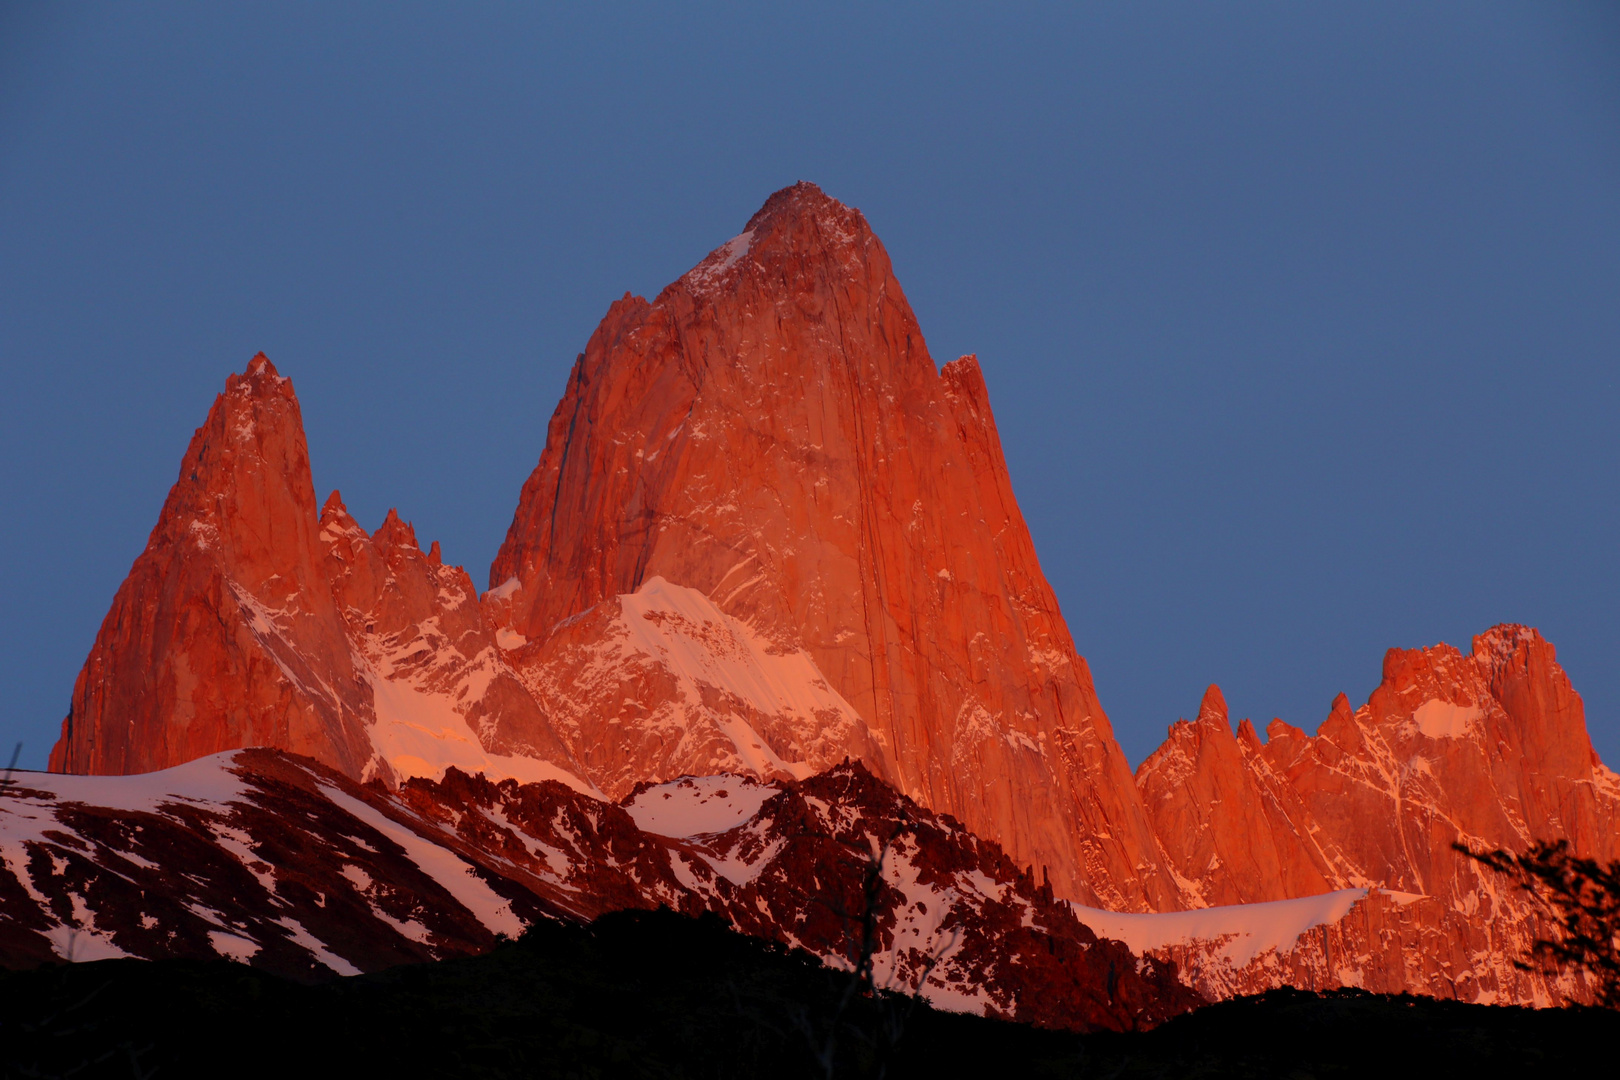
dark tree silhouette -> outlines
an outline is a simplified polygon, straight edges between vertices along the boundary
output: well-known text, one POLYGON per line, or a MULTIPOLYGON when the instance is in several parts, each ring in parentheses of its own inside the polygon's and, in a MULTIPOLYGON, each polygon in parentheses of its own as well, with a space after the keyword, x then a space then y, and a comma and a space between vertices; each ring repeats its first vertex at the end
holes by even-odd
POLYGON ((834 891, 809 898, 838 916, 845 928, 844 954, 850 968, 830 1017, 814 1014, 807 1006, 795 1010, 794 1022, 808 1044, 818 1072, 829 1079, 844 1072, 840 1048, 846 1035, 864 1051, 864 1072, 878 1080, 884 1080, 898 1052, 908 1024, 924 1000, 923 988, 932 972, 960 938, 957 929, 922 958, 921 968, 903 980, 895 971, 879 986, 874 976, 875 961, 882 950, 881 921, 887 859, 901 837, 915 829, 910 815, 902 809, 888 835, 878 838, 866 835, 859 841, 819 832, 800 834, 830 841, 859 870, 861 887, 858 909, 851 910, 834 891), (851 1022, 857 1003, 864 1003, 859 1024, 851 1022))
POLYGON ((13 775, 24 743, 18 741, 10 761, 4 772, 3 779, 0 779, 0 792, 8 791, 13 783, 13 775))
POLYGON ((1548 973, 1571 968, 1585 971, 1595 982, 1600 1005, 1620 1010, 1620 859, 1606 864, 1570 853, 1568 841, 1538 842, 1526 852, 1517 855, 1501 849, 1478 852, 1459 842, 1452 847, 1511 880, 1550 911, 1561 930, 1557 938, 1537 939, 1526 960, 1514 960, 1517 968, 1548 973))

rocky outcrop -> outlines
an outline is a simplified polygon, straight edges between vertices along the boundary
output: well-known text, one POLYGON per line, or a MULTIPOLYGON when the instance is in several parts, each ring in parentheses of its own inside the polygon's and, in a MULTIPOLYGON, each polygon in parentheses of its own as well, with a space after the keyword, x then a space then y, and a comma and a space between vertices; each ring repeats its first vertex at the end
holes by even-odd
POLYGON ((357 776, 372 753, 364 730, 372 718, 369 688, 357 668, 323 572, 313 489, 299 408, 290 382, 260 353, 242 374, 232 376, 193 438, 149 542, 120 588, 74 687, 71 708, 49 762, 52 770, 88 773, 141 773, 242 746, 271 745, 314 757, 357 776))
POLYGON ((373 752, 359 778, 438 777, 451 765, 497 778, 558 779, 590 792, 595 788, 578 778, 578 768, 536 702, 511 669, 484 618, 475 586, 463 567, 444 565, 437 542, 424 554, 412 527, 391 510, 376 533, 368 535, 347 512, 336 491, 322 510, 320 538, 325 547, 323 568, 359 669, 371 690, 376 721, 367 731, 373 752))
POLYGON ((1300 828, 1300 801, 1254 768, 1249 760, 1258 744, 1247 720, 1234 739, 1223 697, 1217 687, 1209 687, 1195 722, 1179 721, 1171 727, 1167 741, 1138 768, 1137 780, 1146 808, 1166 856, 1189 896, 1200 906, 1243 904, 1325 893, 1341 886, 1333 856, 1325 854, 1310 830, 1300 828))
POLYGON ((1245 720, 1234 739, 1218 690, 1211 688, 1196 724, 1181 721, 1136 774, 1145 806, 1188 894, 1210 904, 1279 900, 1356 887, 1374 892, 1344 919, 1254 964, 1220 967, 1207 940, 1162 952, 1199 975, 1207 994, 1246 992, 1274 985, 1352 985, 1478 1000, 1546 1003, 1586 999, 1584 982, 1518 971, 1514 966, 1532 942, 1553 932, 1542 909, 1451 846, 1522 851, 1538 840, 1568 839, 1576 850, 1607 862, 1620 854, 1620 779, 1599 762, 1590 745, 1581 704, 1550 645, 1532 629, 1504 624, 1476 637, 1467 656, 1447 644, 1419 650, 1389 650, 1380 687, 1354 712, 1341 693, 1315 737, 1275 720, 1263 744, 1245 720))
POLYGON ((227 958, 301 979, 376 970, 395 964, 478 953, 540 919, 587 920, 606 911, 666 906, 687 914, 718 913, 743 932, 801 948, 848 972, 870 939, 875 986, 922 994, 942 1007, 1074 1030, 1147 1028, 1200 1002, 1165 963, 1142 963, 1118 942, 1100 940, 997 848, 899 795, 854 763, 798 782, 766 785, 735 775, 644 786, 621 805, 597 800, 559 783, 496 782, 451 768, 440 782, 412 778, 395 790, 359 784, 314 762, 263 749, 203 758, 173 770, 130 777, 21 776, 0 801, 0 964, 10 967, 117 956, 227 958), (870 896, 873 934, 862 934, 870 896))
MULTIPOLYGON (((545 663, 546 643, 575 619, 657 578, 696 592, 787 654, 803 652, 876 738, 877 753, 848 748, 911 796, 998 841, 1022 864, 1047 867, 1060 894, 1141 909, 1179 904, 1083 660, 1077 655, 1013 496, 983 380, 972 356, 936 368, 884 250, 862 215, 805 183, 774 194, 743 230, 652 301, 628 296, 613 305, 576 363, 489 579, 502 629, 537 644, 523 663, 545 663)), ((651 756, 621 765, 628 775, 662 761, 659 743, 629 725, 618 728, 633 745, 654 745, 651 756)))
POLYGON ((115 598, 80 676, 49 767, 56 772, 130 774, 158 770, 225 750, 264 745, 306 755, 358 779, 441 775, 452 763, 499 777, 558 778, 589 790, 530 694, 505 663, 465 570, 443 564, 436 543, 424 554, 410 526, 392 512, 372 536, 350 517, 335 491, 318 517, 305 439, 293 386, 261 353, 241 375, 233 375, 194 437, 150 541, 115 598))
POLYGON ((1404 993, 1487 1004, 1555 1005, 1594 1002, 1597 986, 1589 973, 1572 969, 1552 974, 1517 967, 1535 940, 1556 932, 1544 913, 1519 906, 1512 892, 1487 893, 1477 908, 1463 913, 1436 898, 1360 887, 1286 900, 1159 914, 1122 914, 1077 908, 1078 917, 1100 935, 1118 939, 1143 956, 1174 964, 1187 984, 1213 1001, 1287 986, 1318 991, 1350 986, 1388 995, 1404 993))

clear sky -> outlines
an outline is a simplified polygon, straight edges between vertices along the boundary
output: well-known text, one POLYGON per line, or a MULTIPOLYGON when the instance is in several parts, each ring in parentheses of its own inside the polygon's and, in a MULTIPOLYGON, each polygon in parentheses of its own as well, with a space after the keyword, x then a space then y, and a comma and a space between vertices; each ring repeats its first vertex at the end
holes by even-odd
POLYGON ((188 440, 228 375, 264 349, 300 392, 319 496, 338 486, 361 522, 374 528, 392 505, 482 584, 573 360, 610 301, 628 290, 651 295, 737 231, 772 190, 805 178, 864 211, 888 248, 938 362, 976 351, 984 367, 1016 489, 1045 568, 1133 766, 1218 681, 1236 715, 1316 727, 1341 689, 1358 705, 1377 683, 1385 648, 1467 640, 1500 620, 1534 624, 1559 646, 1604 759, 1620 765, 1620 424, 1620 5, 1358 3, 963 5, 582 5, 572 14, 531 5, 0 5, 0 519, 7 571, 0 578, 1 737, 41 767, 101 618, 154 522, 188 440))

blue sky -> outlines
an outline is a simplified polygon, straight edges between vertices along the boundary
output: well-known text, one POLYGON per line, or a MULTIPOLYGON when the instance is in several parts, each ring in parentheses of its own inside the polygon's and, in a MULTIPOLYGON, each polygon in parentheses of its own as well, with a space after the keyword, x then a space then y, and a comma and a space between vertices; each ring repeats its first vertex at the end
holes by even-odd
POLYGON ((1604 759, 1620 763, 1620 577, 1615 560, 1620 512, 1620 14, 1601 4, 1401 3, 1049 5, 596 6, 571 12, 526 5, 6 5, 0 17, 0 518, 9 572, 0 578, 4 738, 41 766, 99 622, 153 523, 189 437, 227 376, 262 348, 298 386, 320 495, 336 486, 369 528, 393 505, 482 583, 572 361, 610 301, 628 290, 650 295, 733 234, 771 191, 802 178, 863 209, 888 247, 937 360, 980 355, 1022 508, 1076 639, 1133 765, 1218 681, 1237 715, 1317 726, 1340 689, 1359 703, 1376 684, 1386 647, 1455 643, 1500 620, 1535 624, 1559 646, 1604 759))

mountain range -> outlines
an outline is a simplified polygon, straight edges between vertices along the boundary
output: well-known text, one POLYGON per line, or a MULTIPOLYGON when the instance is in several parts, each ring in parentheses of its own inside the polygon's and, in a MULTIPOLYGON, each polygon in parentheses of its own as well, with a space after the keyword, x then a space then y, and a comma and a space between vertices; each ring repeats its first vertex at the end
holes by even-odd
POLYGON ((948 1007, 1069 1028, 1150 1026, 1203 1001, 1270 989, 1354 987, 1490 1003, 1557 1004, 1590 1000, 1583 976, 1521 970, 1513 962, 1550 929, 1542 910, 1451 846, 1521 849, 1551 839, 1603 860, 1620 857, 1620 780, 1592 751, 1580 697, 1535 629, 1486 628, 1469 648, 1390 649, 1379 686, 1359 708, 1339 694, 1314 736, 1283 722, 1232 725, 1218 687, 1132 774, 1045 578, 1013 492, 982 373, 971 355, 937 366, 880 242, 861 214, 804 182, 774 194, 743 229, 652 300, 627 295, 613 304, 574 365, 483 591, 394 512, 368 534, 335 493, 318 504, 294 387, 262 354, 229 380, 190 445, 147 545, 119 590, 79 676, 49 770, 17 777, 0 804, 0 959, 11 966, 90 956, 226 956, 302 978, 478 952, 538 919, 585 920, 611 910, 669 906, 854 967, 948 1007))

